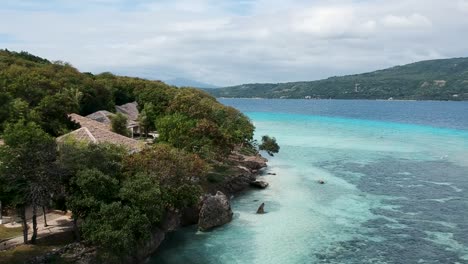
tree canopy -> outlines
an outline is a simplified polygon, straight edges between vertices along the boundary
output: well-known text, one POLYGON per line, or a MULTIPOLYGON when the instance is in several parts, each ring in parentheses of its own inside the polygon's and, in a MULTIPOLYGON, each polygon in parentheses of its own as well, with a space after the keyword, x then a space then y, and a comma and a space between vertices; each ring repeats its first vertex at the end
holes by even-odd
MULTIPOLYGON (((58 62, 51 62, 25 52, 13 52, 0 49, 0 135, 7 124, 16 122, 21 119, 34 122, 50 135, 59 136, 76 129, 77 125, 70 121, 67 114, 76 113, 85 116, 99 110, 115 111, 115 106, 137 100, 141 112, 140 121, 145 132, 158 130, 161 141, 190 152, 198 154, 204 158, 225 158, 235 146, 252 140, 254 128, 250 120, 236 109, 222 105, 206 92, 191 88, 178 88, 159 81, 153 81, 136 78, 118 76, 108 73, 94 75, 90 73, 81 73, 68 63, 58 62)), ((117 116, 113 124, 114 131, 123 135, 127 133, 122 117, 117 116)))

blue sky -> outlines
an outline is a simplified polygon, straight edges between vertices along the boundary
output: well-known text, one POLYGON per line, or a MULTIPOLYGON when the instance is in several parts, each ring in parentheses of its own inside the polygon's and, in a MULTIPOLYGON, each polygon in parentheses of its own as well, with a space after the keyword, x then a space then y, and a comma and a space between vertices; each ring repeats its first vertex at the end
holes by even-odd
POLYGON ((100 72, 107 71, 155 79, 169 79, 181 77, 219 85, 231 85, 255 82, 276 82, 312 80, 338 75, 363 72, 428 59, 468 56, 468 0, 309 0, 161 0, 157 1, 145 0, 0 0, 0 47, 15 50, 25 50, 52 60, 61 60, 69 62, 82 71, 100 72))

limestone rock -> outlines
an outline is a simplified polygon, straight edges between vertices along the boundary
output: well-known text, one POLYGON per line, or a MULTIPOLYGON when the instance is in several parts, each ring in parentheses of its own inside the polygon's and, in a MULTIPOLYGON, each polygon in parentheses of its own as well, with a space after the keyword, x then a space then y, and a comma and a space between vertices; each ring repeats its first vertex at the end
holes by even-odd
POLYGON ((263 181, 257 180, 252 182, 251 181, 250 185, 257 188, 264 189, 268 187, 269 185, 268 183, 263 181))
POLYGON ((227 196, 221 192, 217 191, 216 195, 207 195, 203 198, 201 210, 200 210, 198 226, 201 231, 206 231, 212 228, 223 225, 231 221, 233 216, 233 213, 231 209, 230 202, 227 196))
POLYGON ((244 158, 241 162, 243 165, 244 166, 251 170, 257 170, 257 171, 265 167, 267 167, 267 162, 268 160, 259 155, 255 155, 257 156, 245 156, 244 158))

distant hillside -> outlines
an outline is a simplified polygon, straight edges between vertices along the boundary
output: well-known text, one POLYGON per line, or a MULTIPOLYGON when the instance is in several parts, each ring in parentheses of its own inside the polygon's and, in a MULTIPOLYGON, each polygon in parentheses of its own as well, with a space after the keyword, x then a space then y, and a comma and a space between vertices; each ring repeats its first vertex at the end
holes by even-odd
POLYGON ((170 85, 176 86, 179 87, 186 87, 205 88, 218 88, 218 86, 213 85, 192 80, 183 78, 175 78, 173 79, 165 80, 164 82, 170 85))
POLYGON ((424 61, 363 74, 359 74, 340 77, 332 77, 327 79, 315 81, 272 84, 248 84, 218 89, 205 89, 215 97, 248 98, 275 98, 348 99, 380 99, 437 100, 468 100, 468 58, 447 59, 424 61))

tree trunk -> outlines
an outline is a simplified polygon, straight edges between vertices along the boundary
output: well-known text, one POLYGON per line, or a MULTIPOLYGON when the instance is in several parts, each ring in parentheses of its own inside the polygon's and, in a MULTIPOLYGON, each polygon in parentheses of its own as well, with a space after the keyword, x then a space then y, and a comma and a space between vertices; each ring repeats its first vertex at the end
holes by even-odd
POLYGON ((20 215, 22 223, 23 231, 23 239, 24 244, 28 244, 28 227, 26 219, 26 209, 25 207, 21 207, 20 210, 20 215))
POLYGON ((34 244, 36 243, 37 235, 37 209, 36 205, 33 205, 33 213, 32 217, 33 229, 33 233, 31 237, 31 243, 34 244))
POLYGON ((74 216, 73 223, 74 238, 76 242, 80 242, 81 239, 80 234, 78 227, 78 223, 76 222, 79 220, 75 217, 74 216))
POLYGON ((49 225, 47 223, 46 210, 45 206, 42 206, 43 213, 44 223, 44 227, 46 227, 49 225))
POLYGON ((3 219, 2 210, 2 202, 0 199, 0 224, 3 224, 2 217, 3 219))

